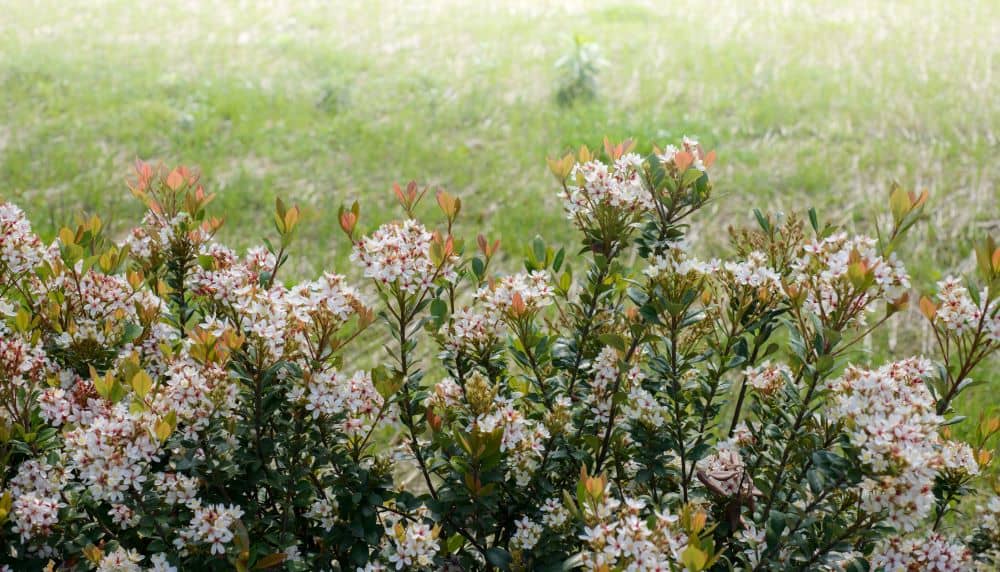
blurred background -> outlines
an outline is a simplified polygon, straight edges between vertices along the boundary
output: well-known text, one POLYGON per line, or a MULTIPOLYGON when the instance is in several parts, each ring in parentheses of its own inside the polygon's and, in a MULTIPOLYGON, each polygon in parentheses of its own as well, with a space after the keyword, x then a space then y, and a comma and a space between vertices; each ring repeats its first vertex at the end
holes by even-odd
MULTIPOLYGON (((443 187, 463 198, 464 232, 502 238, 513 269, 523 245, 539 232, 552 244, 575 246, 544 159, 584 144, 598 148, 603 137, 637 139, 642 151, 692 135, 720 155, 713 175, 719 199, 694 222, 700 249, 722 252, 726 244, 722 226, 751 224, 750 208, 790 212, 816 206, 823 219, 873 233, 873 215, 886 211, 890 181, 931 192, 929 218, 902 252, 919 290, 928 292, 944 270, 971 271, 971 240, 1000 229, 998 138, 1000 134, 1000 3, 993 1, 692 1, 540 0, 325 1, 268 2, 0 0, 0 196, 18 202, 44 234, 79 212, 99 212, 120 233, 142 213, 124 185, 133 159, 195 166, 218 196, 215 211, 228 219, 221 239, 241 248, 268 234, 274 197, 301 204, 308 216, 292 266, 302 276, 335 266, 345 272, 349 247, 335 223, 338 205, 358 199, 367 229, 396 215, 388 189, 393 181, 414 180, 443 187)), ((876 353, 928 349, 928 334, 896 322, 873 347, 876 353)), ((972 410, 997 407, 989 387, 969 399, 972 410)), ((997 376, 989 363, 980 373, 997 376)))

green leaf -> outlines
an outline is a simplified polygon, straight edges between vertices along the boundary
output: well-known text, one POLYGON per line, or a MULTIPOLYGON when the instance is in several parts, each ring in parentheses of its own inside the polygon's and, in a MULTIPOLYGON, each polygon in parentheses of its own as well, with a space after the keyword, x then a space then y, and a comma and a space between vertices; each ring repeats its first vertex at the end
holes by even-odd
POLYGON ((758 222, 761 227, 766 233, 770 233, 771 229, 771 226, 765 215, 758 209, 754 209, 753 212, 758 222))
POLYGON ((890 208, 893 218, 897 225, 902 221, 904 217, 910 209, 910 201, 907 193, 901 187, 894 183, 892 191, 890 195, 890 208))
POLYGON ((817 213, 815 208, 809 208, 808 213, 810 223, 815 232, 819 233, 819 226, 817 213))
POLYGON ((486 558, 489 563, 501 570, 509 570, 512 557, 507 551, 501 548, 495 547, 486 551, 486 558))
POLYGON ((477 257, 472 259, 471 264, 473 272, 478 279, 482 279, 485 272, 485 262, 481 259, 477 257))
POLYGON ((371 375, 373 384, 383 399, 388 400, 402 388, 403 382, 402 377, 395 372, 391 372, 384 366, 379 366, 371 370, 371 375))
POLYGON ((136 394, 140 399, 144 399, 149 392, 153 384, 151 377, 143 370, 139 370, 132 378, 131 383, 132 387, 136 394))
POLYGON ((564 260, 565 254, 565 249, 561 248, 556 254, 553 263, 552 267, 554 272, 559 272, 560 269, 564 260))
POLYGON ((708 563, 709 555, 694 545, 694 543, 690 543, 681 554, 681 558, 682 562, 689 571, 696 572, 703 570, 708 563))
POLYGON ((449 537, 446 542, 445 549, 445 554, 452 554, 457 552, 465 544, 465 539, 460 534, 456 533, 449 537))
POLYGON ((546 246, 544 241, 540 236, 536 236, 532 242, 532 247, 533 261, 540 265, 544 269, 546 261, 546 246))
POLYGON ((598 336, 598 339, 603 345, 612 347, 624 353, 627 350, 626 343, 623 337, 617 334, 611 333, 606 333, 598 336))
POLYGON ((258 570, 273 568, 280 565, 286 560, 287 556, 285 553, 272 553, 258 560, 253 569, 258 570))

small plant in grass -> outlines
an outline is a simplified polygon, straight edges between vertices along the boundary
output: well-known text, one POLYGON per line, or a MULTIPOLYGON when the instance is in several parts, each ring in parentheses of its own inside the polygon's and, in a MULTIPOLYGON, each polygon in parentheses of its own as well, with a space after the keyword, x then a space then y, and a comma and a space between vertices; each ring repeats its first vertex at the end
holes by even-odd
POLYGON ((699 260, 687 241, 689 225, 714 197, 709 173, 716 155, 688 139, 641 157, 630 142, 605 144, 603 158, 586 148, 551 162, 570 223, 581 233, 581 248, 555 249, 536 238, 525 252, 524 269, 507 275, 497 269, 499 241, 455 236, 463 201, 445 192, 433 193, 443 219, 431 226, 415 217, 429 191, 413 183, 393 187, 402 215, 365 232, 358 203, 338 216, 365 286, 331 273, 297 284, 281 279, 300 220, 299 208, 275 204, 275 238, 241 256, 214 240, 222 221, 208 215, 212 196, 191 171, 138 166, 131 192, 148 207, 143 222, 118 243, 106 237, 98 217, 82 219, 45 245, 16 206, 0 202, 0 570, 836 570, 964 570, 996 559, 998 500, 979 492, 1000 419, 980 418, 972 444, 951 439, 952 407, 1000 344, 1000 251, 990 239, 978 246, 976 276, 941 280, 935 292, 919 298, 919 313, 906 311, 912 288, 904 264, 908 230, 920 220, 928 197, 893 188, 888 199, 893 223, 872 238, 848 234, 810 211, 803 218, 757 215, 756 228, 730 230, 733 255, 726 260, 699 260), (935 354, 868 364, 862 342, 888 319, 927 319, 937 344, 935 354), (355 342, 363 334, 386 339, 384 364, 369 369, 355 342), (979 504, 975 530, 960 530, 952 513, 979 504))
POLYGON ((580 35, 575 35, 573 39, 573 47, 571 51, 559 59, 555 65, 558 75, 558 85, 556 95, 557 102, 563 106, 569 106, 579 101, 588 101, 594 99, 598 92, 598 75, 605 62, 602 57, 599 46, 580 35))

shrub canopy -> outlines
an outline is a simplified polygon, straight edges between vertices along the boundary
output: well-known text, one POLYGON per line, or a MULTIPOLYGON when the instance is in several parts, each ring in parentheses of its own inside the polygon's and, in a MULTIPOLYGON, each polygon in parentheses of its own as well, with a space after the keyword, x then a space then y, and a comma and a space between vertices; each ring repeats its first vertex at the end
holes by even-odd
POLYGON ((964 570, 997 557, 1000 500, 985 498, 975 530, 956 529, 948 515, 974 494, 1000 419, 978 419, 972 444, 951 439, 952 405, 1000 342, 1000 251, 990 239, 978 246, 976 277, 944 279, 910 311, 911 281, 904 265, 907 231, 920 219, 928 197, 894 187, 875 238, 851 235, 810 212, 797 216, 756 214, 756 228, 730 230, 733 251, 727 260, 697 258, 690 247, 689 222, 715 198, 709 173, 716 156, 687 139, 641 157, 628 141, 549 160, 569 221, 581 233, 581 248, 554 249, 537 237, 526 249, 523 272, 498 275, 498 240, 464 241, 453 233, 463 202, 445 192, 434 195, 443 219, 431 228, 415 216, 427 188, 394 186, 402 217, 364 233, 359 204, 341 210, 339 219, 365 283, 356 285, 334 272, 294 284, 281 279, 300 221, 300 209, 276 203, 274 238, 240 255, 213 239, 222 222, 208 214, 212 197, 192 171, 138 164, 130 191, 148 207, 144 220, 117 243, 106 236, 99 217, 83 218, 46 245, 16 205, 0 204, 0 570, 573 570, 964 570), (883 324, 917 318, 934 336, 933 354, 870 364, 865 343, 883 324), (368 356, 358 339, 384 339, 385 354, 368 356))

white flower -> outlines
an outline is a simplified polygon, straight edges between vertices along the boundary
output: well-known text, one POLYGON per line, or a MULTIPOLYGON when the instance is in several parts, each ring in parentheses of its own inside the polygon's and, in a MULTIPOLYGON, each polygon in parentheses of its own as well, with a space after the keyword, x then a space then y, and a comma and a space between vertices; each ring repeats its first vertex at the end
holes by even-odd
POLYGON ((843 231, 805 245, 800 255, 792 264, 792 273, 790 281, 806 293, 806 308, 820 316, 829 316, 840 310, 847 319, 845 325, 860 325, 864 319, 864 312, 871 309, 874 303, 881 299, 893 301, 898 299, 910 289, 910 280, 905 268, 893 253, 887 258, 880 256, 876 249, 877 242, 869 237, 861 236, 849 237, 843 231), (855 287, 846 288, 849 283, 848 270, 852 264, 857 264, 860 269, 872 273, 873 280, 856 293, 855 287), (845 292, 850 292, 850 296, 844 297, 845 292))
POLYGON ((179 532, 179 536, 174 542, 180 549, 189 544, 206 544, 210 546, 210 554, 215 555, 223 555, 226 551, 226 546, 235 538, 234 526, 244 513, 242 509, 234 505, 214 504, 196 508, 189 526, 179 532))
POLYGON ((511 546, 515 548, 530 551, 539 541, 543 530, 541 525, 533 521, 527 517, 524 517, 515 522, 516 529, 511 539, 511 546))
POLYGON ((791 381, 792 377, 792 372, 786 365, 782 364, 772 365, 768 360, 757 367, 753 368, 747 368, 744 372, 748 384, 756 390, 765 395, 770 395, 781 389, 782 386, 791 381))
POLYGON ((602 162, 595 160, 575 165, 568 180, 577 184, 567 186, 561 194, 569 219, 579 222, 579 218, 588 218, 594 216, 599 210, 611 208, 629 213, 640 213, 651 209, 654 203, 652 195, 642 180, 642 158, 635 153, 628 153, 619 158, 611 168, 602 162))
POLYGON ((363 238, 356 243, 351 255, 351 260, 361 264, 365 277, 370 278, 383 285, 396 285, 404 292, 411 294, 430 286, 434 279, 441 277, 450 281, 456 278, 453 266, 456 259, 453 255, 440 266, 431 260, 430 249, 433 236, 418 222, 411 219, 401 223, 396 222, 383 225, 370 236, 363 238))
POLYGON ((830 412, 833 417, 850 421, 848 434, 853 444, 860 449, 861 458, 878 476, 866 478, 861 485, 863 510, 874 515, 888 510, 887 522, 899 530, 912 531, 919 526, 934 504, 933 483, 938 470, 949 465, 971 469, 958 450, 944 452, 938 432, 942 418, 935 413, 935 402, 922 379, 931 372, 931 364, 924 359, 912 358, 871 370, 850 366, 841 378, 831 381, 828 386, 836 397, 830 412))
POLYGON ((886 572, 956 572, 968 570, 971 560, 971 552, 964 545, 949 540, 937 532, 920 538, 906 539, 895 537, 879 545, 871 560, 872 568, 886 572))
POLYGON ((166 555, 162 553, 152 555, 151 560, 151 567, 149 568, 149 572, 178 572, 178 569, 169 562, 166 555))
POLYGON ((120 547, 115 550, 105 555, 101 560, 97 568, 97 572, 142 572, 142 567, 138 564, 145 558, 135 550, 127 550, 120 547))
POLYGON ((4 272, 0 273, 0 285, 3 285, 8 276, 16 276, 29 272, 41 263, 46 258, 46 250, 39 239, 32 231, 30 223, 20 208, 10 203, 0 201, 0 268, 5 268, 4 272))
POLYGON ((405 527, 399 524, 393 529, 387 531, 391 540, 388 559, 390 563, 394 564, 396 570, 410 569, 431 566, 440 548, 437 539, 438 531, 427 524, 421 523, 413 523, 405 527))
POLYGON ((493 283, 482 287, 476 292, 476 299, 484 303, 487 310, 492 316, 501 317, 512 309, 516 300, 523 304, 526 311, 533 311, 552 304, 553 291, 547 276, 544 272, 535 271, 530 273, 523 272, 501 278, 493 283))
POLYGON ((325 498, 321 498, 314 501, 306 513, 306 517, 316 522, 322 528, 327 531, 331 531, 337 521, 337 505, 336 500, 331 501, 325 498))
POLYGON ((542 513, 542 523, 549 528, 560 528, 569 520, 570 516, 569 511, 564 504, 561 499, 551 498, 546 500, 541 509, 542 513))
POLYGON ((739 262, 726 262, 722 268, 730 275, 734 284, 757 289, 764 288, 772 292, 779 292, 782 288, 780 275, 767 265, 767 256, 759 251, 753 251, 748 254, 745 261, 739 262))

